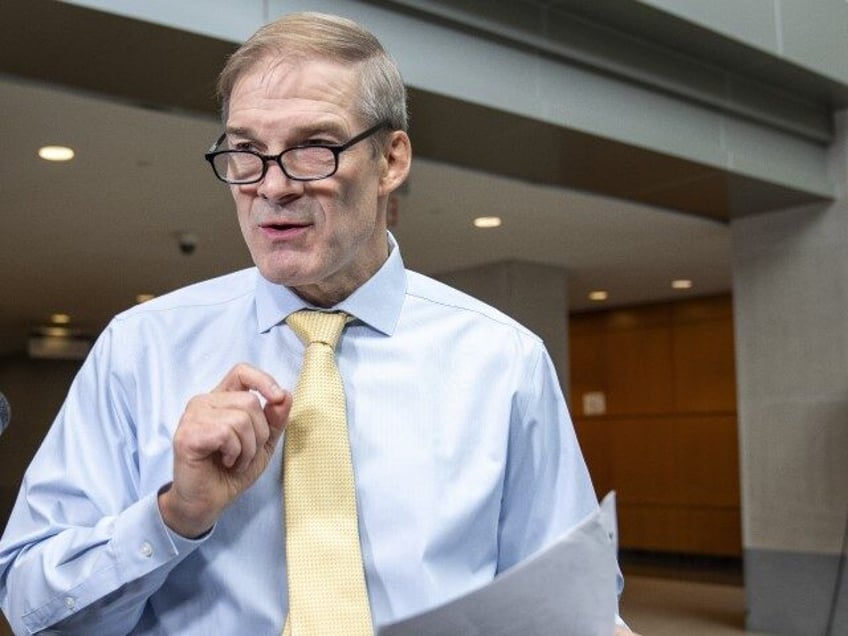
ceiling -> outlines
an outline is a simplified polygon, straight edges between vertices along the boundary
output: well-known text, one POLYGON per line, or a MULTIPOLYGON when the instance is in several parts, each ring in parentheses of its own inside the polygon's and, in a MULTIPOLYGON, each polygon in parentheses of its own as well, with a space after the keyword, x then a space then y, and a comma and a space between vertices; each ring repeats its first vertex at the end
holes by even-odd
MULTIPOLYGON (((201 155, 220 131, 214 118, 150 110, 51 86, 8 78, 0 79, 0 137, 6 150, 0 168, 0 257, 4 271, 0 313, 2 351, 22 350, 29 330, 48 321, 51 313, 68 313, 85 332, 96 333, 113 314, 133 304, 138 293, 160 294, 188 283, 250 265, 226 188, 215 180, 201 155), (37 149, 46 143, 73 146, 77 156, 69 163, 50 163, 37 158, 37 149), (186 256, 179 250, 177 234, 188 231, 198 236, 195 253, 186 256)), ((566 270, 572 310, 589 308, 587 293, 594 288, 609 289, 611 304, 632 304, 678 296, 668 285, 673 278, 690 277, 696 286, 687 294, 713 294, 730 288, 729 229, 726 223, 551 186, 535 184, 417 158, 407 187, 399 198, 399 222, 394 229, 409 267, 432 274, 510 259, 522 259, 559 266, 566 270), (501 215, 503 226, 482 231, 473 227, 472 220, 479 215, 501 215)))
MULTIPOLYGON (((28 333, 57 313, 68 313, 79 330, 94 336, 116 312, 132 305, 139 293, 160 294, 188 283, 250 265, 226 188, 214 179, 202 155, 220 131, 211 90, 216 73, 233 44, 45 0, 0 4, 0 93, 2 154, 0 173, 0 261, 4 272, 0 297, 0 355, 25 350, 28 333), (44 162, 35 153, 45 143, 74 147, 76 159, 63 165, 44 162), (185 255, 178 248, 177 234, 191 231, 199 241, 193 254, 185 255), (39 24, 39 38, 34 41, 27 24, 39 24)), ((731 288, 729 201, 741 189, 751 210, 800 200, 798 194, 752 180, 741 182, 716 170, 413 89, 409 91, 416 156, 408 185, 399 197, 399 221, 394 229, 409 267, 432 275, 504 260, 526 260, 561 267, 567 280, 570 308, 576 311, 727 292, 731 288), (475 229, 471 220, 480 215, 503 217, 501 228, 475 229), (586 298, 593 289, 608 289, 611 298, 602 306, 586 298), (675 278, 693 279, 693 289, 675 292, 669 284, 675 278)))

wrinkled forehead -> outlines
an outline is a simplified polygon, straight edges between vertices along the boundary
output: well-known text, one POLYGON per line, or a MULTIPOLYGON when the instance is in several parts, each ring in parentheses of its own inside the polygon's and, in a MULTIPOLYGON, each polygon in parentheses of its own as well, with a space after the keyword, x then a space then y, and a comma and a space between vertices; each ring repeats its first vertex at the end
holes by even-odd
POLYGON ((241 92, 260 90, 266 94, 281 96, 301 94, 317 91, 346 97, 351 100, 358 98, 361 92, 361 64, 342 62, 324 57, 287 54, 289 55, 265 55, 244 69, 235 80, 230 95, 230 102, 241 92))
POLYGON ((352 134, 355 129, 364 125, 359 115, 359 74, 349 66, 325 60, 298 60, 267 58, 239 77, 232 90, 225 126, 229 130, 250 130, 258 134, 261 130, 264 137, 272 135, 277 127, 309 127, 322 123, 344 133, 352 134))

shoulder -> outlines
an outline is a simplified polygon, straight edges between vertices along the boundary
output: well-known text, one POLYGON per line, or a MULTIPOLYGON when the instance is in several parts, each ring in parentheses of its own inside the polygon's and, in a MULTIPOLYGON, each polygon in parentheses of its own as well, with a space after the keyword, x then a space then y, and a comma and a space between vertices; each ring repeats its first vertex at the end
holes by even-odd
POLYGON ((530 343, 541 344, 541 338, 517 321, 498 309, 468 294, 439 281, 416 272, 407 271, 407 299, 417 305, 417 314, 428 313, 439 316, 443 319, 448 316, 455 318, 462 323, 473 323, 475 327, 491 333, 507 334, 530 343))
POLYGON ((257 272, 255 268, 249 268, 193 284, 170 292, 135 306, 116 315, 112 322, 116 324, 171 314, 178 314, 185 317, 193 313, 208 315, 247 303, 252 304, 255 292, 257 272))
POLYGON ((255 269, 248 269, 200 282, 178 289, 137 305, 118 314, 112 319, 104 333, 118 339, 122 349, 144 348, 167 343, 171 346, 177 344, 208 343, 209 338, 218 339, 234 335, 256 324, 255 298, 257 273, 255 269))
POLYGON ((181 360, 235 346, 244 340, 246 334, 256 332, 255 304, 256 274, 255 269, 246 269, 178 289, 132 307, 116 315, 98 337, 89 357, 97 364, 111 366, 115 372, 123 370, 133 374, 141 366, 157 365, 160 370, 181 360))

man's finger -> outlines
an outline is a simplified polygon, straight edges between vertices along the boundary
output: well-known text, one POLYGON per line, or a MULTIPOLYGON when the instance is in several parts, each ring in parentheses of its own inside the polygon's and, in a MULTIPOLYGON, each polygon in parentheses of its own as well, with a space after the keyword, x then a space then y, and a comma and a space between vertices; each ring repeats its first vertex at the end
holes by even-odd
POLYGON ((264 442, 268 429, 263 413, 256 414, 247 412, 246 414, 249 419, 236 421, 233 427, 233 432, 238 438, 240 443, 241 449, 236 463, 231 465, 235 470, 240 472, 245 470, 254 459, 259 444, 258 437, 264 442))
POLYGON ((233 431, 231 433, 223 437, 220 450, 221 456, 221 460, 224 466, 231 469, 236 463, 242 452, 242 440, 233 431))
POLYGON ((269 374, 246 363, 240 363, 228 372, 213 392, 226 391, 237 391, 252 390, 258 392, 267 402, 277 404, 283 401, 286 393, 269 374))
POLYGON ((264 408, 265 417, 269 425, 270 435, 267 444, 273 449, 283 432, 288 422, 289 415, 292 404, 292 397, 290 393, 283 391, 283 396, 279 402, 273 402, 269 401, 264 408))

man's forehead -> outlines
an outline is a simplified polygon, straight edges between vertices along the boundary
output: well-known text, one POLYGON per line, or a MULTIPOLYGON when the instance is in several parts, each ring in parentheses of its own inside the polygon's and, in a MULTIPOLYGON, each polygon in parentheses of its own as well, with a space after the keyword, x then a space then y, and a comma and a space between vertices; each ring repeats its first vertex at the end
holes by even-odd
POLYGON ((269 59, 245 72, 235 84, 228 103, 227 130, 230 134, 243 133, 254 138, 267 135, 274 127, 284 127, 287 133, 301 135, 320 132, 349 134, 359 126, 357 73, 344 65, 320 60, 308 60, 298 61, 269 59))
POLYGON ((304 138, 316 135, 331 134, 342 136, 350 134, 349 126, 344 120, 337 117, 327 117, 318 112, 302 112, 286 118, 285 125, 269 126, 244 122, 238 117, 230 119, 225 127, 225 132, 232 137, 241 137, 259 140, 267 136, 269 132, 273 132, 275 137, 279 136, 297 138, 304 138))
POLYGON ((278 57, 265 56, 244 70, 239 76, 234 84, 231 99, 239 92, 260 90, 270 95, 277 94, 283 95, 300 92, 339 93, 349 94, 358 88, 359 70, 354 66, 322 58, 278 57))

